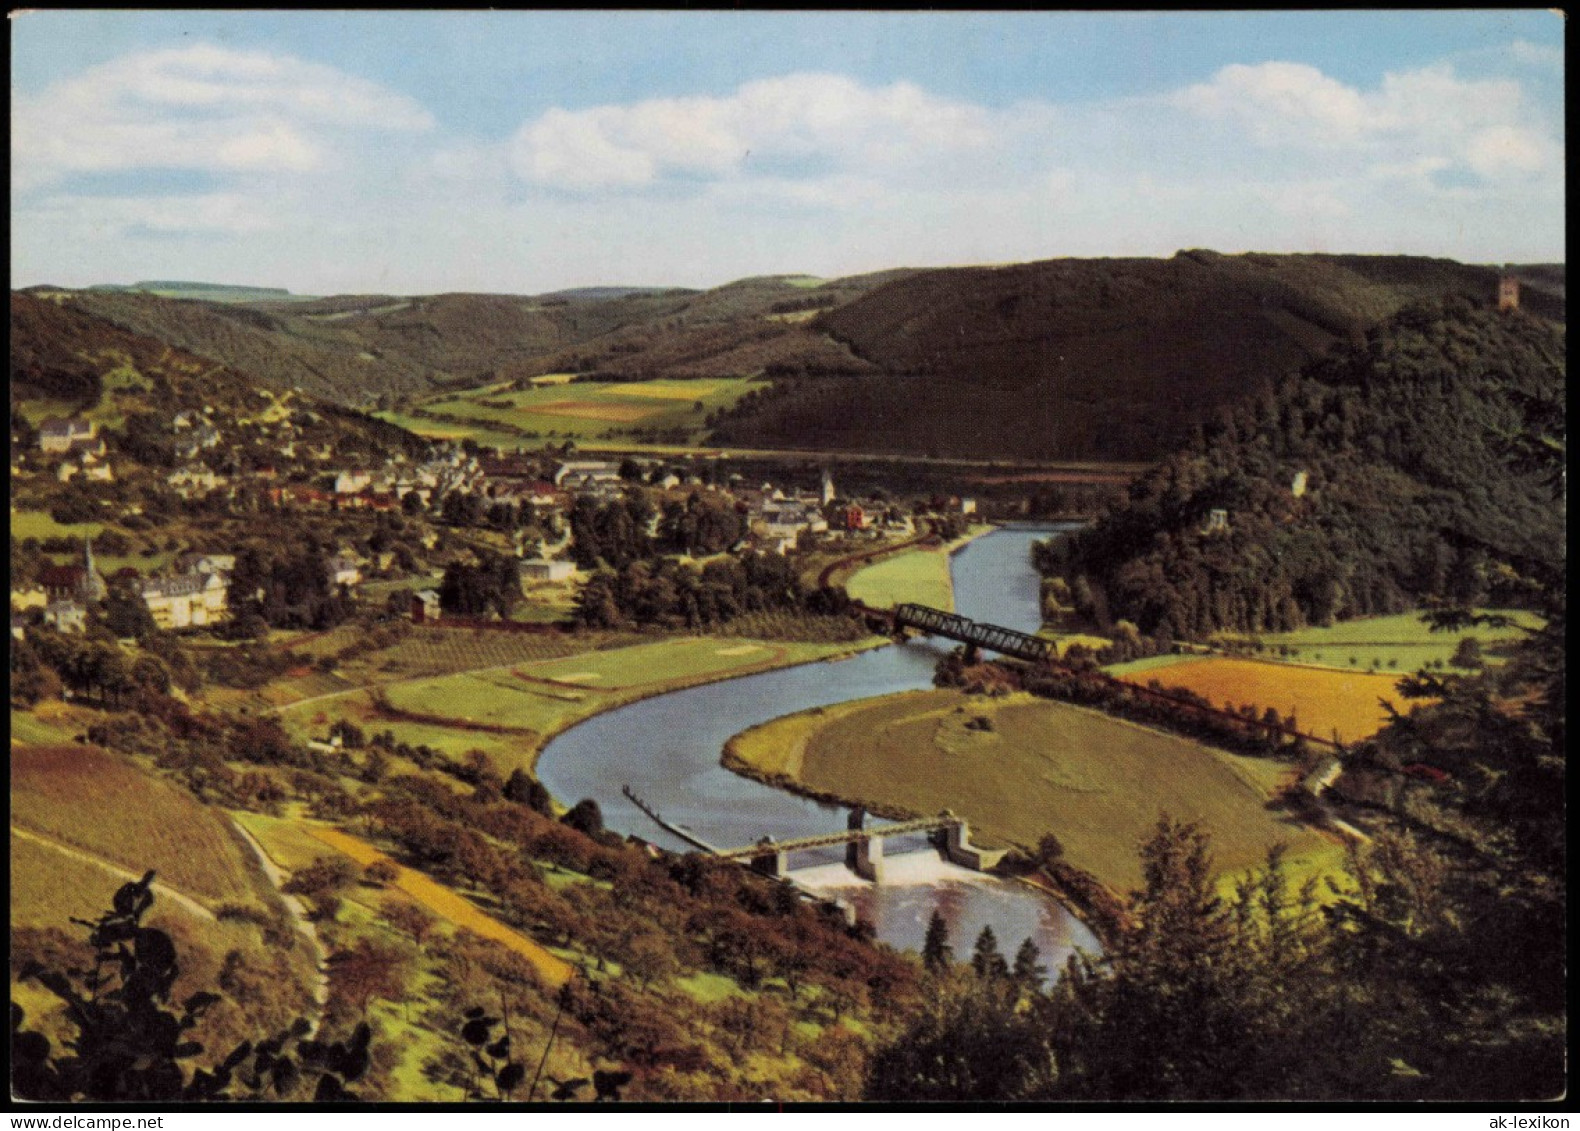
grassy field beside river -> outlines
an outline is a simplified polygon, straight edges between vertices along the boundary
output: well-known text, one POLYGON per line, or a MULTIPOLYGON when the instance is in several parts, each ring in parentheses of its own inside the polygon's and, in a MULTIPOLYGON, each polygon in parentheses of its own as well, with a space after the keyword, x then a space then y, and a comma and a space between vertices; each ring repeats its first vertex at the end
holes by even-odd
POLYGON ((1045 832, 1055 833, 1071 862, 1120 892, 1140 885, 1142 878, 1137 852, 1162 812, 1200 823, 1212 832, 1217 867, 1226 875, 1261 863, 1270 845, 1284 841, 1303 872, 1315 870, 1317 859, 1337 861, 1339 846, 1267 806, 1270 796, 1292 773, 1282 764, 1234 755, 1076 707, 1019 695, 987 700, 947 689, 904 693, 796 714, 744 732, 731 741, 731 754, 758 776, 793 782, 801 788, 883 808, 928 814, 948 808, 967 818, 983 840, 1034 846, 1045 832))
POLYGON ((281 718, 289 730, 303 738, 323 737, 332 723, 347 719, 369 732, 392 731, 399 742, 430 745, 457 758, 476 748, 490 755, 503 772, 530 767, 543 743, 552 735, 585 718, 641 698, 716 680, 844 655, 885 642, 879 637, 851 643, 817 644, 703 636, 673 638, 570 656, 382 684, 376 688, 358 689, 281 710, 281 718))

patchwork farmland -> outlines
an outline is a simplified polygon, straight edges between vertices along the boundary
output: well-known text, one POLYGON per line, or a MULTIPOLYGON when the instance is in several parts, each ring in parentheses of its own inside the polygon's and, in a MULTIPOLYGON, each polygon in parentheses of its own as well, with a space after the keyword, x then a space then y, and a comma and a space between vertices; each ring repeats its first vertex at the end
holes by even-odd
POLYGON ((583 381, 569 383, 535 384, 525 390, 501 391, 496 387, 428 400, 409 413, 381 413, 384 418, 424 435, 454 439, 470 436, 482 443, 505 443, 509 447, 540 438, 598 440, 619 448, 699 443, 707 430, 706 416, 730 406, 763 383, 748 377, 610 383, 583 381))

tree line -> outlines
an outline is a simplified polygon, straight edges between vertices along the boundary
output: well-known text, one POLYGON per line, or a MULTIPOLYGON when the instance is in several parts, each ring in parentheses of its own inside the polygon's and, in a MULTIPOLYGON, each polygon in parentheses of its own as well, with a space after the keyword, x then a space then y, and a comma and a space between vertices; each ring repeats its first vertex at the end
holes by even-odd
POLYGON ((713 627, 750 613, 782 611, 813 616, 840 614, 850 605, 844 591, 808 587, 798 579, 793 563, 777 554, 751 554, 738 558, 719 558, 698 567, 671 558, 654 561, 633 561, 620 570, 601 570, 588 579, 579 597, 575 616, 578 623, 591 628, 618 628, 636 625, 696 630, 713 627))

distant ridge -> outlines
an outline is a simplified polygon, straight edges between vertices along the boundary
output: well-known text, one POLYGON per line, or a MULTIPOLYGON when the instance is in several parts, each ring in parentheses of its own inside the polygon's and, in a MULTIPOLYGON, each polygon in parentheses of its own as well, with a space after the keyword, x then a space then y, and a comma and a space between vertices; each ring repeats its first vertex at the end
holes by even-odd
POLYGON ((185 281, 146 280, 127 285, 121 284, 97 284, 84 288, 91 291, 130 292, 192 292, 234 295, 286 297, 292 293, 286 288, 185 281))
POLYGON ((698 293, 692 289, 648 286, 588 286, 584 287, 562 289, 537 296, 541 299, 550 300, 561 299, 571 301, 610 301, 637 295, 680 295, 698 293))

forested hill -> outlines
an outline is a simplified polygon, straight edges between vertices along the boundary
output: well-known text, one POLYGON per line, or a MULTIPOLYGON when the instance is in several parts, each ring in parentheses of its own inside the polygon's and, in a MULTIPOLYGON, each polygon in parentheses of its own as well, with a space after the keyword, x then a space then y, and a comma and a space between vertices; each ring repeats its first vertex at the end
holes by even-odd
MULTIPOLYGON (((1232 256, 1187 250, 1167 259, 1063 259, 993 268, 961 268, 910 274, 823 314, 814 324, 879 375, 839 374, 782 380, 770 394, 742 403, 719 430, 719 440, 744 446, 823 446, 964 456, 994 453, 1023 458, 1151 460, 1177 448, 1215 408, 1253 393, 1412 303, 1456 296, 1491 305, 1499 273, 1497 269, 1417 257, 1253 254, 1232 256)), ((1561 317, 1562 302, 1533 277, 1521 304, 1548 317, 1561 317)))
POLYGON ((1512 599, 1499 591, 1497 558, 1555 561, 1563 554, 1563 514, 1551 484, 1522 469, 1521 449, 1542 434, 1562 442, 1565 387, 1564 325, 1521 312, 1499 313, 1458 301, 1409 308, 1367 334, 1365 342, 1320 360, 1276 390, 1236 407, 1199 430, 1196 441, 1133 484, 1128 505, 1045 554, 1044 572, 1067 578, 1077 599, 1101 622, 1127 618, 1148 635, 1197 637, 1219 629, 1282 630, 1359 616, 1404 611, 1435 595, 1463 605, 1512 599), (1214 510, 1225 511, 1226 529, 1211 529, 1214 510))

